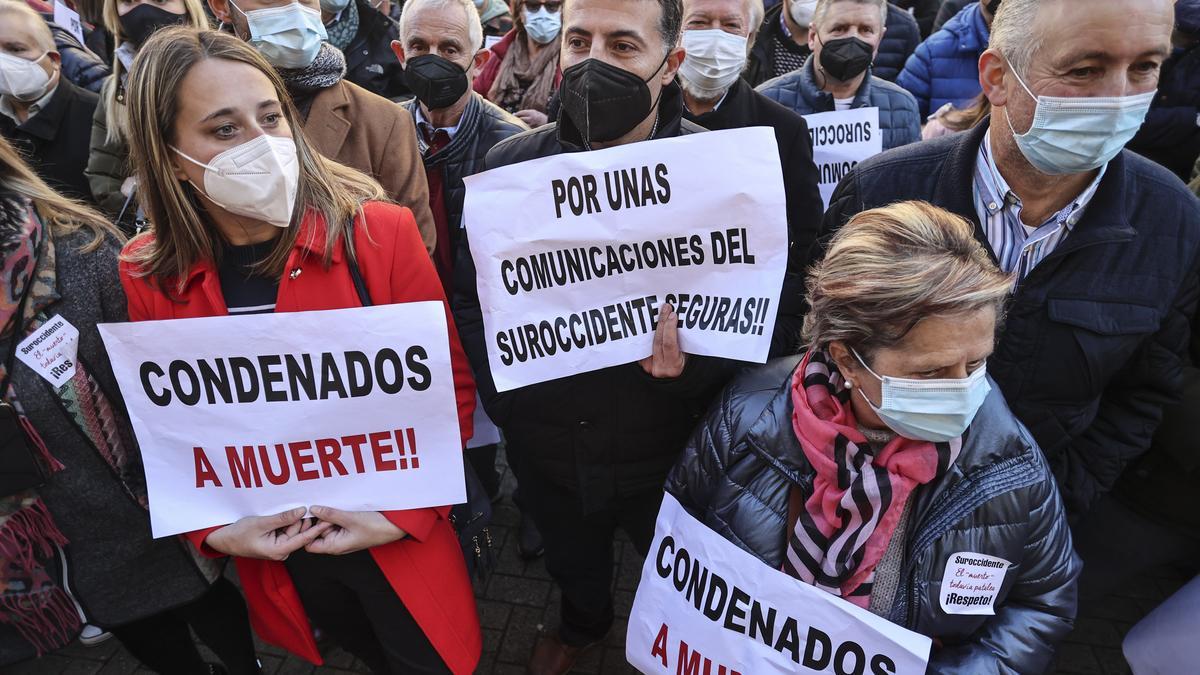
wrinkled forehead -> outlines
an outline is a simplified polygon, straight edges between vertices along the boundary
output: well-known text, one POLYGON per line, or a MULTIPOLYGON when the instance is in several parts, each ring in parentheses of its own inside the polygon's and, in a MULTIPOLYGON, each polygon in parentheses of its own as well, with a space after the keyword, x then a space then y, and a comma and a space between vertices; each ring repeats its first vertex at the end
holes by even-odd
POLYGON ((1113 65, 1133 64, 1149 56, 1167 56, 1170 52, 1170 43, 1174 22, 1173 0, 1053 0, 1038 4, 1029 39, 1035 44, 1032 66, 1056 70, 1067 69, 1085 62, 1113 65))

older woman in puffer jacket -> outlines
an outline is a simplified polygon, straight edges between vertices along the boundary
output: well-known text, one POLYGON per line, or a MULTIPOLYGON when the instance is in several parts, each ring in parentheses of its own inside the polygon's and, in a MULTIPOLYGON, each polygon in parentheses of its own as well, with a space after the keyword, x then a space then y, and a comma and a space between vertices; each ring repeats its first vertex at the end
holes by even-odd
POLYGON ((812 270, 808 282, 811 309, 803 328, 807 354, 777 360, 734 381, 696 432, 668 481, 667 490, 707 526, 771 566, 934 640, 930 673, 1043 673, 1059 641, 1071 630, 1076 610, 1076 581, 1080 570, 1056 484, 1035 441, 1010 411, 985 370, 1012 281, 995 268, 965 220, 924 203, 907 202, 859 214, 834 237, 826 259, 812 270), (963 584, 966 575, 983 573, 994 581, 991 587, 963 584))

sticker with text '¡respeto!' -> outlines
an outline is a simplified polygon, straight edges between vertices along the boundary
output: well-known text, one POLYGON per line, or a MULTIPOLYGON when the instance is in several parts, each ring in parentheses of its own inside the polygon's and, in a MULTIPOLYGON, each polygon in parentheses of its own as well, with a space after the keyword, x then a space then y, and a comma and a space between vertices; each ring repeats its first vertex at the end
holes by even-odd
POLYGON ((971 552, 958 552, 949 556, 941 585, 940 602, 942 608, 947 614, 970 615, 995 615, 995 602, 1003 583, 1006 572, 1011 565, 1009 561, 993 556, 971 552))

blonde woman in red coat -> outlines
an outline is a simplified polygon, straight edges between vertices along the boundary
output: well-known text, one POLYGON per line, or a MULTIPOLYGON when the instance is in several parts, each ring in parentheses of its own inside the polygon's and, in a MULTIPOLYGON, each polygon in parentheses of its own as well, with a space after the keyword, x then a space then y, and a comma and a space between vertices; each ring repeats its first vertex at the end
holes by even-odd
MULTIPOLYGON (((144 206, 155 227, 126 246, 121 271, 132 321, 236 314, 335 309, 361 304, 349 270, 348 249, 352 250, 374 304, 446 299, 409 209, 381 202, 382 189, 367 176, 317 156, 298 129, 296 113, 277 74, 254 49, 234 37, 216 32, 180 28, 161 31, 141 48, 130 74, 130 142, 144 206), (342 239, 352 218, 354 224, 350 247, 342 239)), ((348 512, 312 505, 313 519, 304 519, 304 509, 252 518, 188 535, 204 554, 234 556, 255 628, 262 638, 318 664, 321 658, 311 634, 314 623, 378 673, 470 673, 478 662, 481 640, 472 591, 447 506, 388 512, 348 512)), ((451 348, 462 437, 470 436, 474 384, 452 325, 451 348)))

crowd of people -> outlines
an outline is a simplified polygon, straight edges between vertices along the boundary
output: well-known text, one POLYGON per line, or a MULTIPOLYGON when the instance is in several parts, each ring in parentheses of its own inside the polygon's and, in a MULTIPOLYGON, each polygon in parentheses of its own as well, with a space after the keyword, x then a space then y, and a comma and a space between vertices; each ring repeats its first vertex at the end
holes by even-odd
POLYGON ((772 568, 933 640, 930 673, 1046 673, 1078 615, 1101 609, 1111 591, 1165 564, 1196 577, 1128 632, 1123 651, 1134 673, 1193 672, 1200 628, 1200 448, 1187 422, 1200 408, 1200 71, 1200 0, 206 0, 0 0, 0 348, 0 667, 114 637, 146 668, 163 674, 260 673, 253 635, 317 664, 331 641, 378 673, 474 673, 483 645, 461 530, 448 505, 396 511, 348 511, 326 506, 318 487, 307 509, 258 514, 181 536, 152 537, 143 457, 97 324, 346 308, 430 300, 444 304, 467 481, 499 500, 498 452, 516 476, 522 556, 541 557, 561 594, 560 623, 539 635, 527 665, 534 675, 565 673, 613 631, 613 544, 619 528, 645 556, 665 492, 712 530, 772 568), (664 304, 647 358, 503 391, 492 378, 470 223, 463 222, 468 176, 532 160, 750 126, 772 129, 782 173, 788 252, 767 365, 684 352, 678 311, 664 304), (876 109, 883 152, 857 163, 825 201, 807 117, 876 109), (1011 563, 991 613, 949 611, 938 597, 949 558, 967 551, 1011 563), (16 356, 18 345, 59 316, 79 331, 75 374, 60 386, 16 356), (484 422, 499 428, 504 442, 468 446, 484 422))

